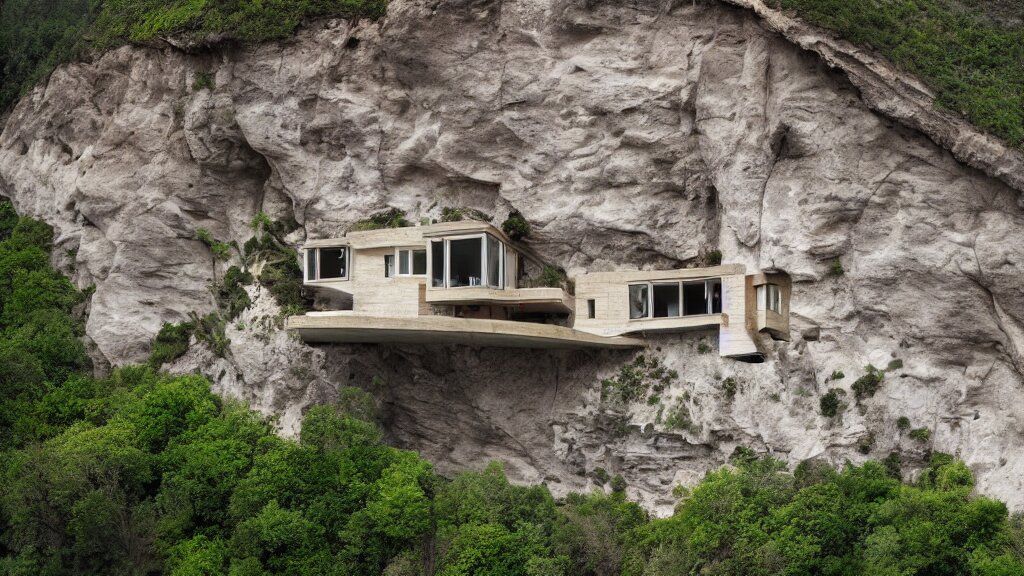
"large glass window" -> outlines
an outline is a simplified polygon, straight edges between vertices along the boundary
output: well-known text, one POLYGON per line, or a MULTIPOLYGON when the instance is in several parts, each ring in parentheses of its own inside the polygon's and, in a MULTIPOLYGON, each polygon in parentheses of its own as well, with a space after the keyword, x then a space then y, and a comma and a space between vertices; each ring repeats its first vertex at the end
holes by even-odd
POLYGON ((503 286, 502 269, 502 256, 501 243, 494 237, 487 235, 486 237, 487 252, 486 256, 487 266, 487 285, 494 288, 499 288, 503 286))
POLYGON ((697 282, 683 282, 683 293, 684 315, 697 315, 709 313, 707 284, 704 280, 697 282))
POLYGON ((335 279, 347 277, 347 248, 320 248, 318 257, 319 263, 319 274, 318 279, 335 279))
POLYGON ((348 258, 349 252, 347 247, 335 247, 333 248, 312 248, 307 250, 306 257, 306 281, 340 279, 348 279, 348 258))
POLYGON ((482 286, 483 266, 482 237, 452 240, 448 240, 448 287, 475 286, 482 286))
MULTIPOLYGON (((479 287, 486 286, 498 289, 504 288, 504 271, 505 249, 501 241, 489 235, 483 234, 473 237, 431 241, 431 286, 453 288, 460 287, 479 287)), ((417 266, 414 260, 413 269, 417 266)))
POLYGON ((757 286, 757 306, 758 310, 769 310, 781 314, 782 307, 781 303, 782 299, 781 290, 779 286, 772 284, 757 286))
POLYGON ((714 314, 721 313, 723 296, 721 279, 707 279, 709 280, 649 283, 629 285, 629 307, 630 319, 657 318, 667 318, 684 316, 714 314))
POLYGON ((445 283, 444 281, 445 259, 444 240, 436 240, 430 242, 431 250, 431 285, 434 287, 443 287, 445 283))
POLYGON ((306 249, 306 281, 316 281, 317 257, 317 249, 306 249))
POLYGON ((653 285, 653 316, 657 318, 660 317, 676 317, 680 315, 680 290, 678 282, 674 283, 662 283, 653 285))
POLYGON ((648 317, 649 293, 649 288, 648 284, 636 284, 634 285, 629 285, 629 301, 630 319, 638 319, 648 317))

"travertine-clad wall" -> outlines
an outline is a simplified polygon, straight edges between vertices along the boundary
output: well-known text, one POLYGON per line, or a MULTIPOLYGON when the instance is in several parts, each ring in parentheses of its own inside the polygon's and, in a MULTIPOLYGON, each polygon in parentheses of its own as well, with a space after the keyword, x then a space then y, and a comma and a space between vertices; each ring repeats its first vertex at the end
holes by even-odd
POLYGON ((719 353, 724 356, 743 356, 755 354, 759 352, 752 337, 756 333, 748 329, 748 301, 745 275, 730 275, 722 277, 723 295, 723 320, 719 332, 719 353))

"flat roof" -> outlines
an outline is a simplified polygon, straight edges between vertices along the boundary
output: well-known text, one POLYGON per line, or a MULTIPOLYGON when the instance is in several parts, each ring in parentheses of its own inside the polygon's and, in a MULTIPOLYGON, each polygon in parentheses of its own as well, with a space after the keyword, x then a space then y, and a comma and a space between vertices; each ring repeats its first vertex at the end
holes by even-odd
POLYGON ((605 337, 556 325, 499 320, 460 318, 444 316, 392 317, 359 315, 343 312, 290 316, 286 322, 286 328, 299 334, 303 341, 317 343, 378 343, 401 344, 458 344, 479 347, 496 347, 574 349, 586 348, 625 349, 646 346, 642 340, 626 337, 605 337))
POLYGON ((303 244, 303 248, 349 246, 355 249, 365 249, 397 247, 413 244, 425 243, 425 239, 458 234, 488 233, 495 236, 507 245, 518 250, 518 246, 504 234, 501 229, 487 222, 472 220, 463 220, 454 222, 444 222, 432 224, 370 230, 361 230, 351 231, 339 238, 309 239, 303 244))
POLYGON ((667 281, 710 278, 725 276, 741 275, 745 274, 745 266, 741 264, 723 264, 717 266, 694 268, 688 268, 668 270, 626 270, 595 272, 581 274, 575 277, 576 282, 608 282, 618 284, 637 282, 658 281, 663 280, 667 281))

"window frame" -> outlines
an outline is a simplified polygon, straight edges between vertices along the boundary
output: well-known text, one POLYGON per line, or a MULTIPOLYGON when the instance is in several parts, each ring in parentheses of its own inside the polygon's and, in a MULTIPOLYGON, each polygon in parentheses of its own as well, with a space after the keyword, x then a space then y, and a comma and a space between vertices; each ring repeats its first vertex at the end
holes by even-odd
POLYGON ((304 276, 304 283, 311 284, 324 283, 342 281, 348 281, 352 276, 352 254, 350 245, 342 245, 338 246, 319 246, 304 249, 304 268, 303 272, 304 276), (320 277, 320 268, 321 260, 320 251, 324 249, 336 250, 339 249, 344 252, 345 258, 344 275, 339 277, 323 278, 320 277), (315 273, 315 276, 310 274, 310 253, 313 253, 313 260, 315 263, 312 269, 315 273))
POLYGON ((495 290, 506 290, 506 270, 507 246, 502 239, 486 232, 480 233, 456 235, 429 239, 427 251, 427 271, 426 276, 430 277, 429 288, 438 290, 483 288, 495 290), (467 239, 480 239, 481 284, 474 286, 449 286, 450 278, 450 258, 451 254, 450 241, 463 240, 467 239), (488 260, 487 254, 488 236, 499 244, 498 258, 498 280, 494 286, 490 284, 488 260), (442 242, 443 271, 442 286, 433 286, 434 257, 431 242, 442 242))
MULTIPOLYGON (((631 282, 627 283, 627 302, 628 300, 630 287, 643 285, 647 286, 646 316, 634 318, 628 317, 629 322, 690 318, 695 317, 719 315, 722 312, 712 312, 713 304, 709 289, 709 282, 717 281, 722 284, 722 296, 724 300, 724 284, 719 276, 703 278, 671 280, 654 280, 631 282), (679 314, 672 316, 654 316, 654 285, 678 284, 679 303, 679 314), (705 287, 706 312, 698 314, 685 314, 684 284, 703 282, 705 287)), ((630 315, 629 306, 627 306, 627 315, 630 315)))
POLYGON ((425 246, 403 246, 401 247, 396 247, 394 251, 394 273, 393 277, 428 277, 430 270, 429 247, 425 246), (424 252, 427 260, 425 269, 423 273, 415 273, 414 262, 415 258, 413 253, 419 251, 424 252), (408 266, 408 273, 401 272, 403 258, 402 255, 403 252, 408 254, 407 264, 408 266))
POLYGON ((782 291, 779 285, 771 283, 758 285, 756 297, 758 311, 770 311, 780 315, 782 314, 782 291))

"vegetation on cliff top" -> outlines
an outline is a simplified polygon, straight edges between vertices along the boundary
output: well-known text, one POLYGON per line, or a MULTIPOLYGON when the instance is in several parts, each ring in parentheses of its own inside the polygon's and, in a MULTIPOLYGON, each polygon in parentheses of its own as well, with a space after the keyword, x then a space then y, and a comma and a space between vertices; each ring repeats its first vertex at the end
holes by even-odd
POLYGON ((0 111, 8 109, 18 97, 47 76, 59 64, 79 58, 95 50, 106 50, 126 43, 151 41, 158 38, 172 36, 194 42, 229 39, 245 42, 255 42, 291 36, 303 21, 318 17, 377 18, 386 12, 387 0, 4 0, 0 5, 0 111))
POLYGON ((499 465, 446 480, 417 454, 388 447, 373 417, 374 399, 356 389, 342 389, 337 404, 309 409, 298 441, 279 438, 266 418, 212 394, 208 380, 198 375, 173 377, 144 366, 119 368, 109 378, 93 379, 81 342, 83 294, 49 266, 52 231, 45 224, 16 216, 8 203, 0 202, 0 576, 141 574, 263 576, 274 575, 513 576, 809 574, 1004 575, 1024 573, 1024 521, 997 501, 972 495, 973 477, 964 464, 936 453, 914 486, 898 481, 899 461, 849 466, 838 472, 828 466, 804 463, 790 474, 781 462, 738 449, 730 467, 709 474, 693 491, 677 490, 680 501, 672 518, 654 520, 625 497, 622 477, 611 479, 612 493, 574 494, 557 502, 544 486, 512 487, 499 465))
POLYGON ((963 115, 976 126, 1001 138, 1016 147, 1024 146, 1024 4, 997 0, 773 0, 775 5, 791 10, 808 21, 832 29, 851 42, 877 50, 899 67, 918 77, 934 90, 940 105, 963 115))

